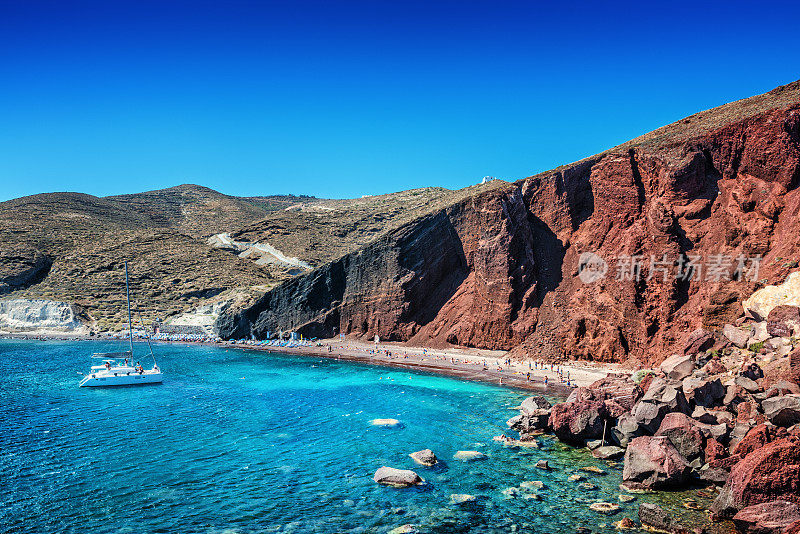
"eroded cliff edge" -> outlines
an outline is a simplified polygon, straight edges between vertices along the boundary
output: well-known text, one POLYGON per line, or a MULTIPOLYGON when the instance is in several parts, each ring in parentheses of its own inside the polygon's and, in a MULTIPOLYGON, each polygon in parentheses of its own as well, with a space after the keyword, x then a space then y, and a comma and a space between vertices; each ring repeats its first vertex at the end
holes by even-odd
POLYGON ((220 316, 218 325, 224 337, 262 336, 280 329, 292 329, 313 337, 340 333, 434 345, 447 343, 496 349, 513 349, 518 353, 618 361, 631 356, 645 361, 663 359, 681 334, 701 325, 715 327, 734 320, 742 311, 739 301, 763 283, 777 283, 797 267, 800 221, 800 81, 764 94, 700 113, 582 161, 510 184, 479 192, 416 219, 352 253, 270 290, 252 306, 220 316), (702 272, 691 281, 651 274, 645 261, 638 280, 617 280, 614 257, 673 259, 686 255, 762 258, 757 279, 707 279, 702 272), (578 257, 591 251, 609 262, 607 277, 587 284, 578 277, 578 257))

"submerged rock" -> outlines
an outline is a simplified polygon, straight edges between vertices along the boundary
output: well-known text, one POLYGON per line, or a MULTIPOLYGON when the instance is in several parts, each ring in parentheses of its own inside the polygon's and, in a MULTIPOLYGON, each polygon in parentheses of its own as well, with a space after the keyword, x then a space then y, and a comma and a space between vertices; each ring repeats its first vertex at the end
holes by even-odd
POLYGON ((636 524, 629 518, 626 517, 619 521, 614 524, 615 528, 619 530, 628 530, 636 528, 636 524))
POLYGON ((466 494, 450 494, 450 504, 460 505, 474 502, 478 499, 474 495, 466 494))
POLYGON ((401 422, 399 420, 391 418, 380 418, 376 419, 370 420, 370 424, 374 426, 378 426, 388 428, 397 428, 401 426, 401 422))
POLYGON ((487 455, 478 451, 462 450, 456 452, 453 457, 454 459, 462 461, 473 461, 484 460, 488 458, 487 455))
POLYGON ((640 503, 638 510, 639 519, 642 525, 651 529, 664 532, 671 532, 677 529, 677 524, 674 518, 665 510, 656 504, 646 503, 640 503))
POLYGON ((592 466, 585 466, 580 468, 581 471, 602 475, 606 474, 606 471, 596 466, 590 465, 592 466))
POLYGON ((376 472, 373 479, 376 483, 396 487, 407 487, 422 484, 424 481, 418 474, 410 470, 405 470, 382 466, 376 472))
POLYGON ((614 503, 605 502, 601 501, 589 505, 589 509, 596 512, 608 515, 611 515, 616 513, 620 510, 620 506, 614 503))

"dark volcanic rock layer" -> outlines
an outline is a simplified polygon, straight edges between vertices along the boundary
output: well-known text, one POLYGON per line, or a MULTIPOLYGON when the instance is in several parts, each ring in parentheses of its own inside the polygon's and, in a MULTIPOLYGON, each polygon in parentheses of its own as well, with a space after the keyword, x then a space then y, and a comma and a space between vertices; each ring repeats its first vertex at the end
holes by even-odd
POLYGON ((496 189, 481 192, 404 225, 363 248, 269 291, 253 306, 220 318, 221 333, 233 338, 286 328, 317 336, 344 333, 429 344, 457 344, 545 355, 615 361, 632 355, 643 360, 660 359, 682 336, 700 326, 718 327, 742 313, 738 301, 757 287, 753 280, 706 279, 705 271, 692 280, 676 280, 672 264, 669 277, 648 268, 650 257, 675 261, 682 255, 700 255, 706 264, 718 253, 733 258, 763 255, 758 278, 779 283, 795 265, 780 259, 798 257, 800 221, 800 81, 771 92, 700 113, 591 158, 496 189), (606 278, 587 284, 577 277, 579 256, 585 252, 594 252, 609 262, 606 278), (640 256, 644 260, 639 280, 616 280, 619 256, 640 256))
POLYGON ((281 285, 266 294, 251 308, 220 318, 222 334, 233 337, 255 334, 258 338, 281 329, 294 329, 311 336, 331 335, 336 332, 355 333, 395 340, 431 341, 502 348, 519 344, 532 332, 536 315, 529 313, 535 305, 537 276, 533 248, 535 238, 521 192, 516 188, 503 188, 482 193, 437 212, 420 218, 380 238, 364 248, 281 285))

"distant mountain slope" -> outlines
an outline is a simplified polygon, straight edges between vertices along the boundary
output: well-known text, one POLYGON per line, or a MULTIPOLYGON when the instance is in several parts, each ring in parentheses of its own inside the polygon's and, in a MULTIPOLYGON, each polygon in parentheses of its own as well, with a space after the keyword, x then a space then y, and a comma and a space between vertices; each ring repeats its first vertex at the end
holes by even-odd
POLYGON ((324 200, 298 204, 270 213, 260 220, 245 226, 233 234, 234 239, 273 244, 287 254, 301 259, 315 266, 330 261, 350 252, 357 250, 386 232, 398 227, 424 214, 453 203, 482 189, 500 187, 504 182, 497 181, 483 186, 475 186, 456 191, 440 188, 423 188, 382 195, 342 200, 324 200))
POLYGON ((315 200, 310 197, 283 196, 244 198, 232 197, 201 186, 183 185, 163 190, 101 198, 79 193, 51 193, 29 196, 0 203, 0 293, 7 298, 41 298, 71 302, 80 306, 97 321, 98 328, 114 328, 124 321, 122 265, 125 260, 130 261, 136 300, 141 302, 148 320, 167 317, 190 309, 206 298, 235 289, 246 291, 253 287, 270 287, 286 276, 278 269, 263 267, 207 245, 203 237, 222 231, 230 231, 265 216, 271 210, 315 200))
POLYGON ((698 113, 590 158, 527 178, 445 202, 377 237, 362 248, 270 290, 251 307, 231 311, 219 319, 223 333, 236 337, 290 328, 314 335, 329 335, 335 331, 361 336, 439 345, 449 343, 499 349, 514 349, 517 354, 610 360, 632 357, 648 362, 661 359, 680 342, 679 336, 700 325, 716 329, 743 313, 739 300, 764 282, 780 282, 800 261, 800 80, 761 95, 698 113), (763 257, 757 279, 706 278, 702 269, 693 277, 676 278, 679 259, 694 256, 709 262, 716 256, 745 259, 749 269, 753 258, 763 257), (580 257, 590 251, 607 261, 606 277, 587 282, 578 277, 580 257), (668 277, 649 266, 650 257, 660 260, 667 254, 668 277), (647 259, 628 277, 624 258, 647 259))
POLYGON ((429 188, 372 197, 342 200, 327 200, 306 196, 284 195, 245 197, 229 196, 199 185, 182 185, 168 189, 100 198, 80 193, 46 193, 0 203, 0 294, 5 298, 40 298, 65 301, 81 306, 100 328, 115 328, 123 322, 122 266, 125 260, 130 261, 136 296, 145 306, 146 319, 164 318, 190 310, 210 298, 222 298, 233 292, 251 295, 254 287, 262 290, 290 277, 299 270, 277 263, 254 262, 261 256, 246 253, 237 258, 238 251, 210 246, 206 238, 219 233, 232 233, 238 240, 266 245, 303 263, 322 264, 356 249, 423 213, 472 193, 475 187, 456 192, 440 188, 429 188))
POLYGON ((203 237, 241 227, 265 216, 270 212, 292 205, 300 205, 318 199, 304 196, 241 197, 229 196, 203 186, 186 184, 165 189, 148 192, 105 197, 104 200, 123 206, 132 212, 140 213, 151 219, 153 227, 175 227, 188 234, 197 237, 203 237))

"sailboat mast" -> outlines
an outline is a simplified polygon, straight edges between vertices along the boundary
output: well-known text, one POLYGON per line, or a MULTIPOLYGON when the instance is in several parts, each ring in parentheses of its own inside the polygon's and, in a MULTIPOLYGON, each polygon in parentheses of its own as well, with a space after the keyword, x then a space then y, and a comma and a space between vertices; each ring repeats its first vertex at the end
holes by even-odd
POLYGON ((129 339, 130 345, 131 359, 133 356, 133 348, 132 325, 131 315, 130 294, 129 284, 128 267, 127 260, 125 263, 124 261, 125 269, 126 290, 127 300, 127 304, 129 320, 129 339))

